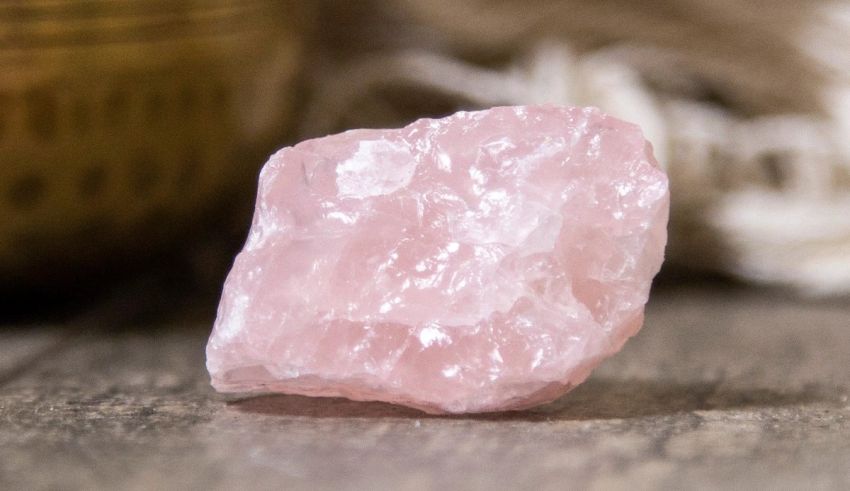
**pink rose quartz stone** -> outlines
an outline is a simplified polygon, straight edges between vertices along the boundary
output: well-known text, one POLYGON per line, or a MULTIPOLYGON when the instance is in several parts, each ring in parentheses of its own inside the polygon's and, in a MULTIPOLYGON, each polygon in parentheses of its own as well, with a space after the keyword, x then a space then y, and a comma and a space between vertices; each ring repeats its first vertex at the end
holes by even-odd
POLYGON ((585 380, 593 369, 640 329, 651 283, 663 260, 669 207, 668 182, 638 127, 606 115, 596 109, 549 106, 500 107, 415 122, 403 129, 360 129, 304 142, 278 151, 262 170, 254 219, 248 239, 226 281, 207 352, 207 366, 215 388, 224 392, 272 392, 392 402, 434 413, 458 413, 521 409, 552 401, 585 380))

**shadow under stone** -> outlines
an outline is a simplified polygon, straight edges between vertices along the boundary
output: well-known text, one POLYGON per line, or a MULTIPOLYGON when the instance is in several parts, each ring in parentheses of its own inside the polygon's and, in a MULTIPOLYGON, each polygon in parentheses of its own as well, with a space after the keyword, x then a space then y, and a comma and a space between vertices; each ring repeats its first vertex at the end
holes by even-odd
POLYGON ((285 417, 342 418, 436 418, 454 420, 510 421, 601 420, 638 418, 670 415, 701 410, 728 410, 752 408, 771 408, 820 403, 832 401, 813 388, 798 392, 780 391, 762 388, 742 389, 727 388, 714 383, 678 384, 664 381, 592 379, 552 403, 528 410, 454 415, 431 415, 415 409, 379 402, 359 402, 341 398, 311 397, 279 394, 255 396, 228 401, 227 406, 239 412, 285 417))

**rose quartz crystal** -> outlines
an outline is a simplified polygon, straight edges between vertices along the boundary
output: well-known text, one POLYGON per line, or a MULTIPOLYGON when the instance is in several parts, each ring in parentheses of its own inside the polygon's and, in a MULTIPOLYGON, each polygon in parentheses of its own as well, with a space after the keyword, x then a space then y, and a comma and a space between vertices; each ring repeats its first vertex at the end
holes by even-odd
POLYGON ((206 354, 214 388, 226 392, 261 391, 393 402, 432 412, 462 413, 525 408, 553 400, 583 381, 599 362, 616 351, 640 329, 651 282, 663 260, 668 212, 668 184, 639 128, 592 109, 529 105, 460 113, 441 119, 424 119, 398 130, 356 130, 304 142, 277 152, 262 170, 252 231, 227 280, 206 354))

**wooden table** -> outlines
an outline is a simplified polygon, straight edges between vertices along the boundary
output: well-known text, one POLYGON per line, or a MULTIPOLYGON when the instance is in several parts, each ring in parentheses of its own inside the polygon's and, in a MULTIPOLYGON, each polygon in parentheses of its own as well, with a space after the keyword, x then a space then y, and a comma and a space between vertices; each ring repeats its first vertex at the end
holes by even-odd
POLYGON ((138 327, 89 327, 85 321, 69 326, 6 327, 0 330, 0 489, 361 489, 365 490, 428 489, 850 489, 850 302, 801 301, 785 294, 715 284, 660 288, 653 293, 644 330, 618 356, 606 362, 589 381, 556 403, 528 412, 456 417, 434 417, 391 405, 289 396, 224 397, 209 389, 202 357, 209 321, 172 321, 138 327))

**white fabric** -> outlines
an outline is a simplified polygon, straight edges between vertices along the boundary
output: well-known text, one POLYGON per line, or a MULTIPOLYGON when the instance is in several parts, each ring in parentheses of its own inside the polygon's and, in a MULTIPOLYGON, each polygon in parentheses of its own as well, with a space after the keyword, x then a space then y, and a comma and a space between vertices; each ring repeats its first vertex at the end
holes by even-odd
POLYGON ((787 0, 740 2, 731 0, 605 1, 503 1, 405 0, 385 6, 432 30, 439 42, 421 43, 432 48, 405 48, 369 53, 334 68, 319 79, 301 129, 308 136, 334 131, 346 115, 367 104, 375 111, 393 111, 382 98, 380 88, 396 85, 412 92, 424 91, 474 106, 547 102, 593 105, 641 125, 671 177, 673 200, 669 260, 686 266, 720 269, 754 281, 790 285, 810 294, 850 293, 850 1, 802 2, 787 0), (513 62, 500 67, 470 62, 468 54, 507 54, 513 62))

